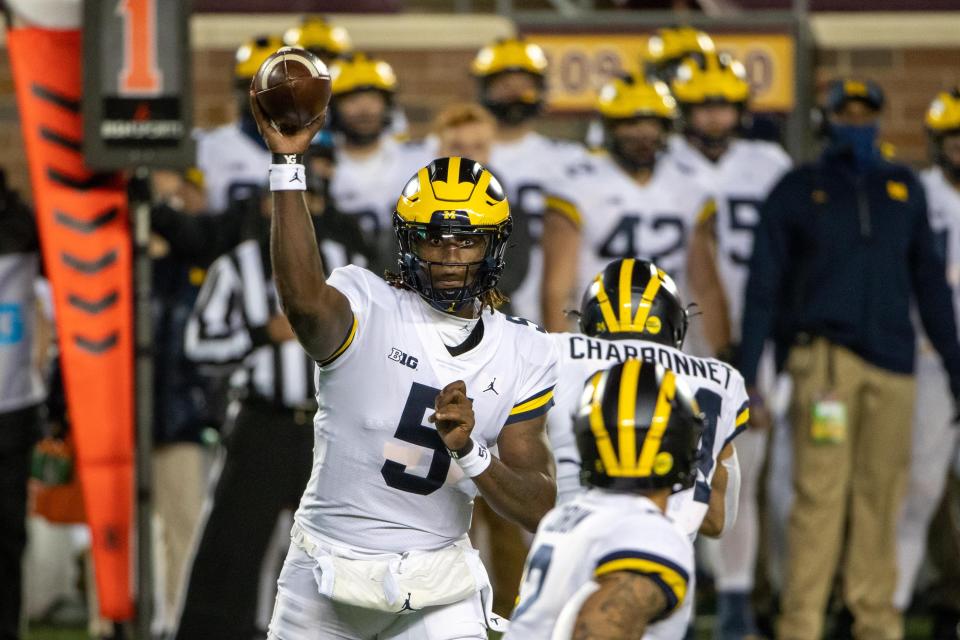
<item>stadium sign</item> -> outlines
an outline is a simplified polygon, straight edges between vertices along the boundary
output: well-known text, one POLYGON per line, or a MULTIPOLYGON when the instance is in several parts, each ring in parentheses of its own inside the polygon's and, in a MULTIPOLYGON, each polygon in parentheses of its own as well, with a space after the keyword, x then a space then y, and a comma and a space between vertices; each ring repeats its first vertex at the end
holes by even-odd
MULTIPOLYGON (((649 34, 603 33, 592 32, 538 33, 528 29, 524 35, 543 48, 549 60, 549 105, 552 112, 581 112, 595 109, 598 88, 611 77, 619 73, 641 71, 649 34)), ((738 33, 711 34, 719 50, 730 53, 744 64, 752 86, 752 107, 758 111, 789 112, 794 104, 794 68, 795 46, 792 36, 781 33, 738 33)))

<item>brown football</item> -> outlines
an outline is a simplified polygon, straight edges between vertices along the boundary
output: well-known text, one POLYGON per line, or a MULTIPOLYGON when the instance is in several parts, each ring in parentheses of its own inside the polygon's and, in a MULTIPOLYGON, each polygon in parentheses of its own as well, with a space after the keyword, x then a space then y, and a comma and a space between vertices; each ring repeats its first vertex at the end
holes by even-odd
POLYGON ((252 87, 259 105, 282 133, 292 133, 304 127, 324 115, 331 93, 331 81, 327 66, 314 54, 298 47, 282 47, 268 57, 259 68, 252 81, 252 87))

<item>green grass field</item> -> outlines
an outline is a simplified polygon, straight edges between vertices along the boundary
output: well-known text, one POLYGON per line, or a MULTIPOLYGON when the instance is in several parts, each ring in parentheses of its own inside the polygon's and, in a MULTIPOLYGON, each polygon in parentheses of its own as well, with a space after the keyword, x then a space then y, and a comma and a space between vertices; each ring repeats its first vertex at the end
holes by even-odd
MULTIPOLYGON (((38 627, 29 631, 24 640, 88 640, 89 636, 84 629, 76 629, 45 627, 38 627)), ((930 636, 929 620, 923 617, 913 617, 907 619, 907 632, 904 640, 927 640, 930 636)), ((710 630, 713 622, 712 616, 701 616, 697 623, 697 640, 711 640, 710 630)), ((495 640, 499 638, 499 634, 492 633, 490 639, 495 640)))

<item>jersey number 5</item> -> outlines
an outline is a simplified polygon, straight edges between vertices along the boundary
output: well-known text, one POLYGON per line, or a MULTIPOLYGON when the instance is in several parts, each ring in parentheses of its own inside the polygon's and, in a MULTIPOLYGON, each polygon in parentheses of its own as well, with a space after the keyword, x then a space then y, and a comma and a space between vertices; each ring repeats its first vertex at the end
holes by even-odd
POLYGON ((413 383, 402 413, 399 424, 394 435, 399 440, 434 450, 428 473, 425 477, 408 473, 404 464, 388 459, 384 463, 381 469, 381 473, 387 485, 398 490, 423 495, 431 494, 443 485, 450 467, 451 459, 443 442, 436 429, 422 425, 426 411, 434 408, 435 400, 441 390, 425 385, 413 383))

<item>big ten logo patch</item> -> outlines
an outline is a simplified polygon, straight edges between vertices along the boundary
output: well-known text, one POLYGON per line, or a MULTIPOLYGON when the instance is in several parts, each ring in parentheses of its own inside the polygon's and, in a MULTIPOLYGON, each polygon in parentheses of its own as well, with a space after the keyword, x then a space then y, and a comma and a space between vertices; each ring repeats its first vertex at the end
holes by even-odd
POLYGON ((18 343, 23 337, 23 319, 22 306, 18 304, 6 303, 0 303, 0 345, 6 345, 18 343))
POLYGON ((413 369, 416 369, 419 362, 417 358, 409 355, 396 348, 391 348, 391 351, 387 358, 413 369))

